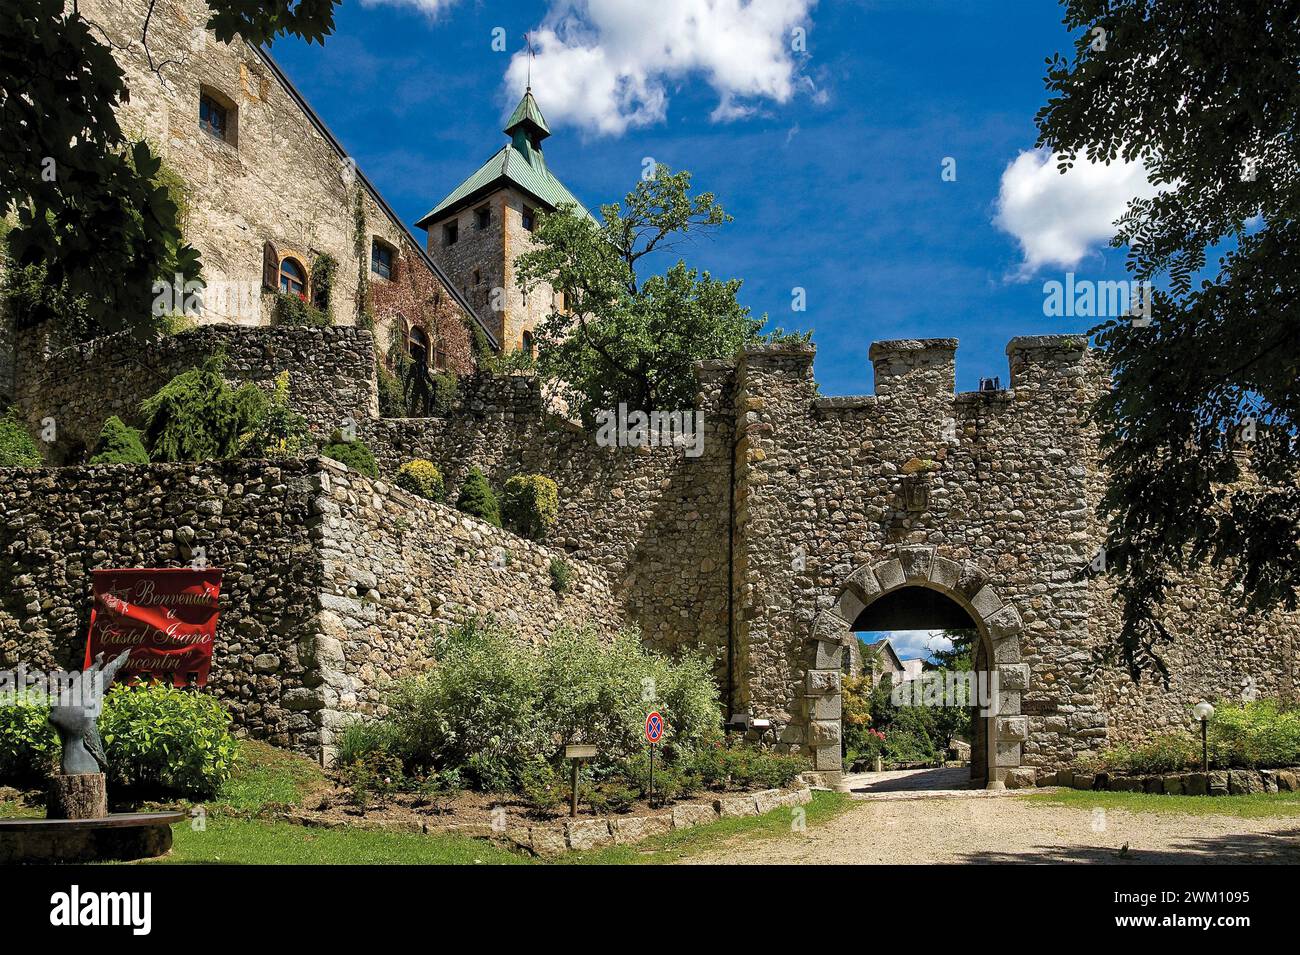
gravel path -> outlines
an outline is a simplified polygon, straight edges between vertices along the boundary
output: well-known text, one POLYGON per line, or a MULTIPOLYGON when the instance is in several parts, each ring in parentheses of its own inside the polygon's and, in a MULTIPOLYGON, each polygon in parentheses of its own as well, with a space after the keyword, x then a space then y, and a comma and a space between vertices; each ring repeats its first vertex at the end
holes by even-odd
POLYGON ((1025 802, 1019 795, 996 798, 961 797, 944 799, 862 800, 846 813, 803 834, 758 841, 737 840, 684 861, 697 864, 1050 863, 1063 862, 1155 864, 1300 863, 1300 816, 1248 819, 1226 816, 1197 816, 1084 809, 1025 802))

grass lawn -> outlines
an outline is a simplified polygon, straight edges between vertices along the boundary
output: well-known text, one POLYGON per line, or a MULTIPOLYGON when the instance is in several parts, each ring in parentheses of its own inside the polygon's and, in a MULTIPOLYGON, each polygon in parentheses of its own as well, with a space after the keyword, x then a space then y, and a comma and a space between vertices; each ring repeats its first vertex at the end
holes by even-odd
POLYGON ((1249 795, 1205 796, 1162 795, 1128 792, 1092 791, 1064 789, 1056 792, 1034 793, 1024 797, 1028 802, 1090 809, 1097 808, 1124 810, 1136 813, 1153 813, 1195 815, 1220 815, 1250 818, 1294 816, 1300 815, 1300 793, 1294 792, 1249 795))
MULTIPOLYGON (((206 821, 206 831, 195 831, 184 822, 174 828, 175 842, 171 855, 147 864, 223 863, 239 864, 537 864, 543 861, 485 840, 451 836, 377 832, 359 829, 317 829, 267 820, 223 817, 216 810, 206 821)), ((710 825, 677 831, 636 844, 563 855, 549 862, 563 864, 660 864, 675 861, 733 838, 793 836, 790 809, 778 809, 763 816, 726 819, 710 825)), ((850 806, 846 794, 819 792, 805 809, 805 822, 810 828, 829 819, 850 806)))

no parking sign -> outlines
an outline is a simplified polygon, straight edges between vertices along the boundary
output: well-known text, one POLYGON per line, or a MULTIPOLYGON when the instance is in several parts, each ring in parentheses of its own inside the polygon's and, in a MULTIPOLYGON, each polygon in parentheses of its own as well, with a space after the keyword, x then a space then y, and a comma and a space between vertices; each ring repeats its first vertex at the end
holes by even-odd
POLYGON ((645 736, 648 742, 652 744, 659 742, 663 734, 665 728, 663 719, 657 710, 647 716, 645 724, 645 736))

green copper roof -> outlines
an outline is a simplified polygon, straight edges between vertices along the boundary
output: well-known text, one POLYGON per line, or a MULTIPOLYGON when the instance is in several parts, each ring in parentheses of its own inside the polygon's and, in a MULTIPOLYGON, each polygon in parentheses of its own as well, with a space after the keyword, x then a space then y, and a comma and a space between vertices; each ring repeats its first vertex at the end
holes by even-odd
POLYGON ((529 88, 526 92, 510 117, 504 130, 507 135, 513 135, 515 128, 523 123, 530 123, 537 127, 540 134, 537 141, 550 135, 550 131, 542 114, 529 88))
POLYGON ((512 142, 504 146, 415 224, 422 228, 492 191, 504 181, 529 194, 551 209, 568 202, 576 206, 578 214, 592 218, 591 214, 547 168, 539 143, 549 132, 544 119, 529 90, 512 115, 505 131, 512 136, 512 142))

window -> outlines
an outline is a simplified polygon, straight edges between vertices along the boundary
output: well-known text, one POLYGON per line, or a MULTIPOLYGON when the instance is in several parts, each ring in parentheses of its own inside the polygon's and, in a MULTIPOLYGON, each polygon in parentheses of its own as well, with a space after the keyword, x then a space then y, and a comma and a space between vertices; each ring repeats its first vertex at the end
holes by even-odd
POLYGON ((521 346, 523 351, 530 357, 535 355, 535 348, 534 339, 531 331, 525 330, 522 334, 522 342, 521 346))
POLYGON ((281 260, 279 272, 279 287, 281 292, 296 295, 304 299, 306 298, 307 280, 305 270, 301 263, 291 257, 286 257, 281 260))
POLYGON ((372 239, 371 272, 385 279, 393 279, 393 249, 377 239, 372 239))
POLYGON ((522 211, 522 220, 523 228, 531 233, 534 229, 535 217, 534 210, 526 207, 522 211))
POLYGON ((199 124, 201 129, 210 135, 222 141, 227 141, 230 134, 229 117, 228 110, 208 94, 201 94, 199 108, 199 124))
POLYGON ((444 225, 443 232, 444 245, 449 246, 455 244, 458 240, 458 222, 454 220, 444 225))
POLYGON ((481 282, 481 272, 478 268, 473 271, 473 285, 478 286, 481 282))
POLYGON ((411 326, 408 337, 408 355, 421 367, 426 366, 429 358, 429 341, 428 336, 424 329, 418 326, 411 326))
POLYGON ((447 370, 449 366, 449 362, 448 353, 441 348, 439 344, 435 343, 433 347, 433 353, 432 366, 435 371, 440 371, 447 370))
POLYGON ((479 230, 487 229, 490 225, 491 221, 491 212, 489 206, 483 206, 476 210, 476 225, 479 230))

